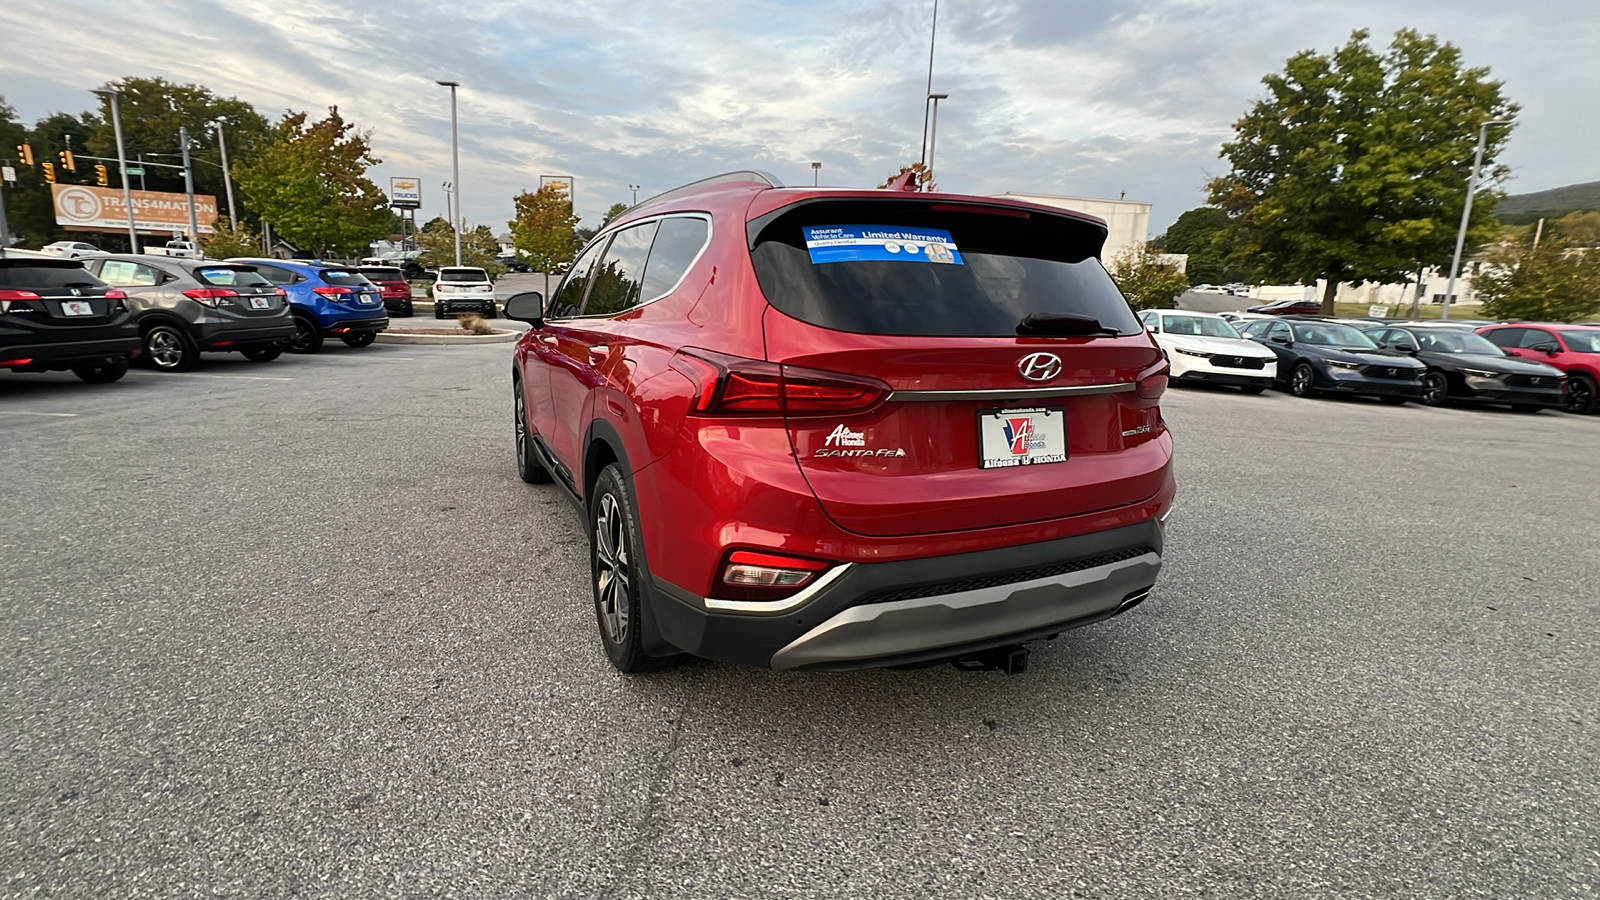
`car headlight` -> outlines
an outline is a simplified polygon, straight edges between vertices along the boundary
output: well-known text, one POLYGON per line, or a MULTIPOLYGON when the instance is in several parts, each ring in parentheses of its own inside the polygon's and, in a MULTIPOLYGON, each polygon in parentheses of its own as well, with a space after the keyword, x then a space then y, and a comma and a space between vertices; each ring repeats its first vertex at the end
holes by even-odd
POLYGON ((1324 360, 1326 365, 1338 368, 1353 370, 1359 368, 1360 364, 1345 361, 1333 360, 1324 360))
POLYGON ((1173 348, 1179 353, 1184 355, 1209 359, 1211 354, 1207 352, 1195 351, 1182 348, 1173 348))
POLYGON ((1459 371, 1464 375, 1482 378, 1496 378, 1500 377, 1501 373, 1491 371, 1466 368, 1460 368, 1459 371))

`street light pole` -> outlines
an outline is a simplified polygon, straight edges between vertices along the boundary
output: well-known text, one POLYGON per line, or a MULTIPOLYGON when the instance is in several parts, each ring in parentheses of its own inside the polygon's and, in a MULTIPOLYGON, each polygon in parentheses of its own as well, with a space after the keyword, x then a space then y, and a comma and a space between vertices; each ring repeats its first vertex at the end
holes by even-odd
MULTIPOLYGON (((451 114, 453 183, 456 194, 455 210, 459 213, 460 208, 459 197, 459 163, 457 101, 458 82, 450 81, 436 81, 438 85, 450 88, 451 106, 451 114)), ((452 219, 451 225, 454 236, 454 244, 455 266, 461 267, 461 246, 460 225, 452 219)))
POLYGON ((814 187, 819 186, 820 170, 822 166, 822 163, 818 161, 814 161, 810 164, 813 170, 814 176, 814 187))
POLYGON ((442 184, 447 207, 446 216, 447 222, 453 230, 455 229, 454 222, 453 190, 454 186, 452 182, 446 182, 442 184))
POLYGON ((1475 194, 1477 189, 1480 170, 1485 151, 1488 129, 1492 126, 1506 126, 1513 123, 1505 120, 1491 120, 1481 124, 1472 167, 1455 249, 1441 312, 1440 319, 1448 319, 1455 288, 1475 194))
POLYGON ((219 118, 215 122, 224 174, 226 198, 227 198, 230 230, 237 230, 232 182, 223 127, 223 120, 219 118))
POLYGON ((140 250, 131 196, 131 187, 128 181, 125 149, 120 118, 119 92, 110 90, 94 91, 109 99, 119 163, 119 169, 123 190, 131 253, 138 254, 140 250))
POLYGON ((637 193, 641 186, 632 184, 630 184, 629 188, 632 193, 632 205, 637 205, 637 193))
POLYGON ((934 152, 936 143, 938 105, 941 100, 948 99, 949 94, 940 94, 929 94, 928 99, 932 105, 932 118, 930 138, 928 145, 926 173, 927 179, 926 183, 934 186, 933 175, 934 152))
POLYGON ((199 239, 192 169, 189 152, 189 139, 186 126, 180 126, 180 133, 181 153, 183 165, 189 224, 188 240, 198 243, 199 239))
POLYGON ((937 18, 938 0, 934 0, 932 18, 930 28, 930 45, 928 75, 925 93, 924 109, 925 115, 923 134, 922 151, 920 159, 925 165, 928 161, 929 134, 928 101, 932 94, 931 90, 934 66, 934 58, 937 18))

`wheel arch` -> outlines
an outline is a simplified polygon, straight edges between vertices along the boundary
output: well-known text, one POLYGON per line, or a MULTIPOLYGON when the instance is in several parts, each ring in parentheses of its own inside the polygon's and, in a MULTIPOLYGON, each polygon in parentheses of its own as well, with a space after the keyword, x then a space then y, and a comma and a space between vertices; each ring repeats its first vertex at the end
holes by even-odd
POLYGON ((173 312, 163 309, 151 309, 140 314, 135 320, 135 324, 142 337, 155 327, 163 324, 176 327, 186 336, 193 338, 191 332, 192 328, 191 324, 173 312))

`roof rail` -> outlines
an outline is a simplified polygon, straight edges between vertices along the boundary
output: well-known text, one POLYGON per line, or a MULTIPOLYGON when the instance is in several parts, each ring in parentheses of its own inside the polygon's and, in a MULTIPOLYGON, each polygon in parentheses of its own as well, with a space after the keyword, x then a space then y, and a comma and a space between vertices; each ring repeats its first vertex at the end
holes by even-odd
POLYGON ((659 200, 668 198, 697 189, 717 184, 754 181, 763 183, 772 188, 784 187, 775 175, 757 170, 739 170, 709 177, 674 188, 640 202, 630 209, 659 200))

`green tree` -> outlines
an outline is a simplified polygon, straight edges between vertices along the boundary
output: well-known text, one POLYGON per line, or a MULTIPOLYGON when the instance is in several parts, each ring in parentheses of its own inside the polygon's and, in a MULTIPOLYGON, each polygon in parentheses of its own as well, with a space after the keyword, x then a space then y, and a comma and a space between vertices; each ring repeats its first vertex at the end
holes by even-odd
POLYGON ((607 225, 619 215, 631 207, 627 204, 619 202, 610 206, 605 213, 599 227, 603 229, 607 225))
MULTIPOLYGON (((418 261, 426 268, 433 269, 455 265, 454 233, 448 222, 438 218, 428 223, 419 233, 419 244, 423 252, 418 261)), ((481 225, 462 233, 461 265, 485 268, 491 276, 498 276, 505 271, 504 266, 498 263, 499 245, 488 226, 481 225)))
POLYGON ((1508 245, 1491 254, 1482 270, 1473 280, 1473 288, 1483 300, 1483 313, 1494 318, 1570 322, 1591 318, 1600 313, 1600 252, 1572 246, 1570 242, 1558 238, 1542 242, 1536 251, 1527 243, 1508 245))
POLYGON ((230 227, 227 217, 222 215, 217 222, 213 234, 201 240, 202 250, 209 258, 220 259, 257 256, 260 251, 259 237, 249 229, 248 225, 240 223, 237 229, 230 227))
MULTIPOLYGON (((1501 82, 1489 80, 1487 68, 1465 68, 1458 48, 1408 29, 1397 32, 1385 54, 1368 45, 1368 31, 1355 31, 1346 45, 1325 56, 1308 50, 1288 59, 1283 72, 1264 77, 1267 93, 1236 125, 1236 137, 1221 150, 1233 170, 1209 184, 1211 202, 1231 214, 1221 239, 1232 243, 1231 259, 1250 262, 1261 277, 1308 283, 1327 278, 1322 310, 1330 315, 1339 282, 1399 281, 1422 266, 1449 263, 1480 123, 1513 116, 1519 108, 1504 97, 1501 82)), ((1475 203, 1471 234, 1475 244, 1494 238, 1493 194, 1475 203)), ((1490 129, 1484 160, 1491 182, 1504 175, 1493 163, 1507 139, 1507 128, 1490 129)))
MULTIPOLYGON (((1228 215, 1226 211, 1215 207, 1200 207, 1184 212, 1165 232, 1150 242, 1152 247, 1161 252, 1188 255, 1187 273, 1192 282, 1218 284, 1229 280, 1230 272, 1225 259, 1227 251, 1218 240, 1228 228, 1228 215)), ((1241 267, 1236 263, 1233 268, 1237 270, 1241 267)))
POLYGON ((54 164, 58 183, 93 183, 93 163, 83 159, 76 173, 64 170, 57 154, 69 146, 81 155, 84 150, 84 138, 91 130, 84 118, 62 113, 54 113, 39 120, 30 128, 25 128, 16 120, 14 110, 0 102, 0 129, 10 137, 0 148, 0 156, 13 159, 19 181, 5 189, 9 226, 19 246, 38 247, 56 240, 72 238, 93 240, 110 249, 120 249, 118 236, 87 235, 68 231, 56 223, 52 190, 43 177, 42 164, 54 164), (15 145, 24 141, 30 144, 35 161, 35 167, 25 167, 15 157, 15 145))
POLYGON ((550 273, 560 266, 571 262, 582 245, 575 229, 579 220, 574 213, 564 185, 552 181, 534 192, 524 192, 514 197, 515 217, 509 224, 515 249, 536 271, 550 273))
POLYGON ((1133 309, 1166 308, 1189 286, 1189 279, 1171 264, 1161 260, 1158 252, 1148 244, 1138 244, 1125 250, 1114 258, 1108 271, 1133 309))
POLYGON ((238 185, 253 209, 271 224, 274 234, 294 244, 327 256, 339 253, 364 254, 368 244, 387 235, 390 217, 386 195, 364 173, 381 161, 372 155, 368 134, 345 121, 334 106, 329 108, 328 118, 308 124, 305 112, 289 112, 275 128, 273 139, 250 160, 233 166, 238 185))

